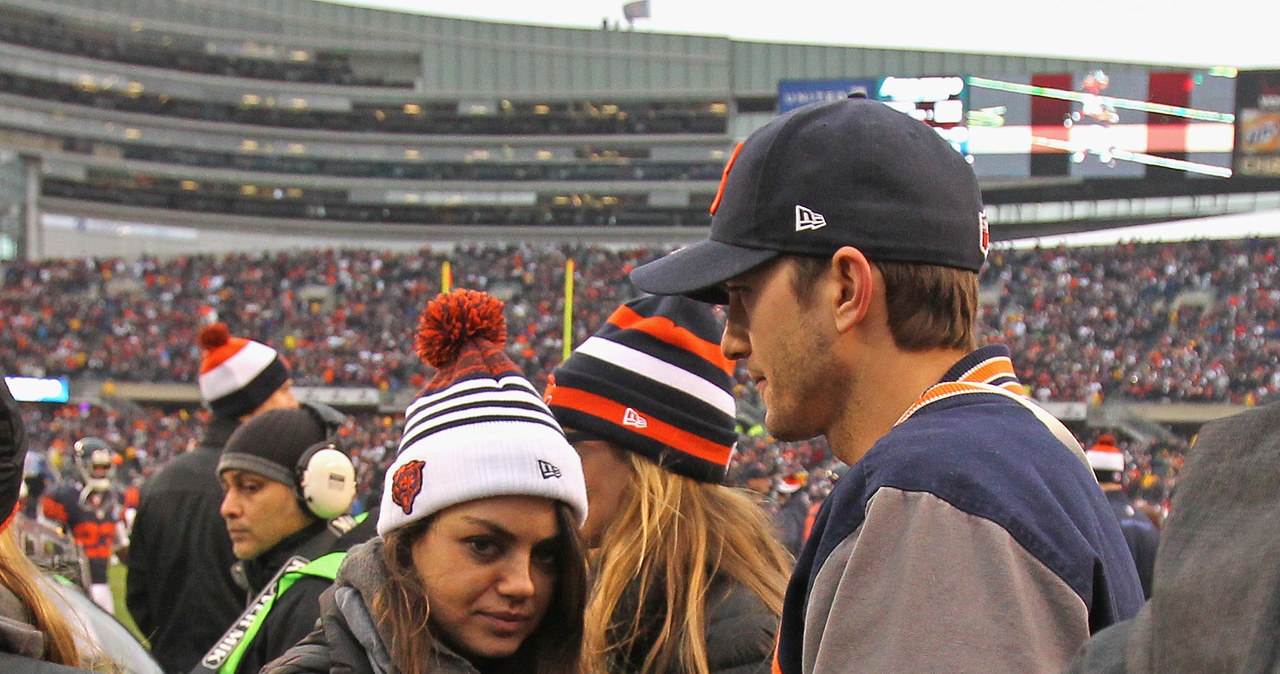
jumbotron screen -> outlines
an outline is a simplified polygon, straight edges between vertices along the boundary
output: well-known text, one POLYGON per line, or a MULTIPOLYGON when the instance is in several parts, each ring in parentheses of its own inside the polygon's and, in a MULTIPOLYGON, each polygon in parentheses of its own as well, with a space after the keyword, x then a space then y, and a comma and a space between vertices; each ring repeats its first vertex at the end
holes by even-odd
POLYGON ((930 125, 966 157, 980 177, 1022 178, 1035 176, 1108 177, 1144 177, 1152 167, 1203 176, 1230 177, 1235 129, 1235 71, 1231 69, 1192 71, 1044 73, 1021 78, 966 76, 781 81, 779 85, 779 112, 784 112, 809 103, 846 97, 854 91, 884 102, 930 125))

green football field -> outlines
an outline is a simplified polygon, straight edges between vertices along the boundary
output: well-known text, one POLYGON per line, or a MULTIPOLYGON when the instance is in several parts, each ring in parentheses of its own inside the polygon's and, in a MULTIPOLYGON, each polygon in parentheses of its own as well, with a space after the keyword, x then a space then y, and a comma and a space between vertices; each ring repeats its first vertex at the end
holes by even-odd
POLYGON ((115 615, 125 626, 141 639, 143 639, 128 611, 125 598, 126 566, 113 563, 108 570, 108 579, 114 599, 115 615))

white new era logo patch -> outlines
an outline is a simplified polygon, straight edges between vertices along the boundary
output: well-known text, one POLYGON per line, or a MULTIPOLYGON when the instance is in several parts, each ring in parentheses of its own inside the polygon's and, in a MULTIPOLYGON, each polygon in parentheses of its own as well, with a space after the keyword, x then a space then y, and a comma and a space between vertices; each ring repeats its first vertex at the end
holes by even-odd
POLYGON ((801 205, 797 204, 795 208, 795 217, 796 221, 795 228, 797 232, 807 230, 815 230, 823 227, 827 224, 824 216, 801 205))
POLYGON ((642 429, 647 427, 648 423, 646 419, 636 411, 628 406, 625 410, 622 422, 624 426, 629 426, 642 429))

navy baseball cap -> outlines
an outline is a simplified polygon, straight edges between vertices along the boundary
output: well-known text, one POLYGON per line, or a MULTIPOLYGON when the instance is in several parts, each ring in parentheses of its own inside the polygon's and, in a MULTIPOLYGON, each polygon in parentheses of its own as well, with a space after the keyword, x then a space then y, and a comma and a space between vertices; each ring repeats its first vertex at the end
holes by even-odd
POLYGON ((704 302, 724 304, 729 300, 721 284, 782 254, 827 256, 844 246, 858 247, 870 260, 932 264, 980 272, 989 246, 989 234, 977 178, 965 158, 932 128, 885 104, 860 97, 805 106, 774 119, 738 146, 727 165, 712 211, 710 238, 678 250, 635 269, 630 276, 637 288, 654 295, 684 295, 704 302))

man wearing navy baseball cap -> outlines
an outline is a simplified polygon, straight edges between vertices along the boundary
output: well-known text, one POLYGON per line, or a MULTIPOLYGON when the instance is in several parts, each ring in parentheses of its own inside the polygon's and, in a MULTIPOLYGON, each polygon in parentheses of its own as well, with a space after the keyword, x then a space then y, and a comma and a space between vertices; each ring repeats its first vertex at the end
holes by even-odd
POLYGON ((930 127, 876 101, 849 99, 806 106, 774 119, 739 145, 725 170, 708 238, 636 269, 631 278, 641 290, 729 305, 721 350, 744 362, 767 407, 765 425, 778 440, 793 441, 825 434, 835 454, 853 467, 825 501, 792 575, 783 615, 776 666, 783 673, 863 671, 1059 671, 1092 632, 1135 615, 1143 600, 1138 577, 1119 528, 1074 436, 1054 418, 1027 398, 1004 345, 977 346, 978 280, 990 239, 976 177, 964 159, 930 127))

